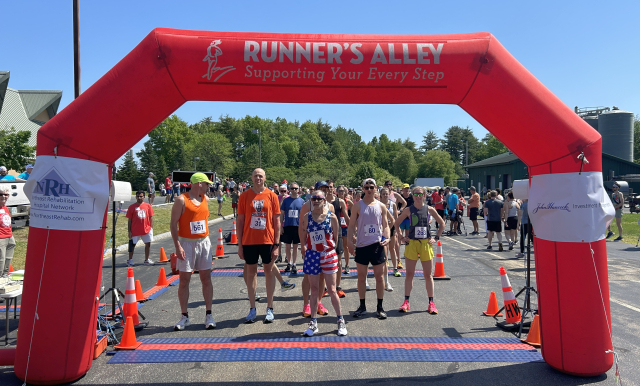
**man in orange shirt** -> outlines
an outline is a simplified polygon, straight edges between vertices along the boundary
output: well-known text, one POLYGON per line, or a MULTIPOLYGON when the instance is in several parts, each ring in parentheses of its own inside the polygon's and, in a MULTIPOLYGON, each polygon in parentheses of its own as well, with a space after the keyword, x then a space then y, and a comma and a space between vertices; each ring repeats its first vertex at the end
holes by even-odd
POLYGON ((479 235, 479 228, 477 218, 479 209, 480 201, 480 197, 475 188, 476 187, 470 186, 470 196, 468 204, 470 209, 469 216, 473 224, 474 229, 471 235, 479 235))
POLYGON ((262 258, 266 281, 267 301, 267 308, 264 322, 269 323, 274 320, 273 307, 273 299, 275 284, 272 270, 278 253, 280 234, 280 206, 277 194, 263 186, 266 178, 264 170, 258 168, 253 171, 252 176, 253 186, 239 197, 237 224, 238 254, 240 258, 246 262, 247 274, 246 281, 250 306, 250 311, 246 318, 246 323, 254 323, 256 318, 255 297, 257 282, 257 265, 259 257, 262 258))
POLYGON ((177 267, 180 272, 180 280, 178 290, 178 294, 182 315, 181 320, 174 325, 174 330, 179 331, 190 325, 188 313, 189 285, 193 271, 199 271, 206 311, 205 322, 205 329, 212 329, 216 327, 211 311, 213 295, 213 290, 211 280, 212 256, 209 236, 208 219, 210 215, 208 207, 207 191, 212 183, 204 173, 194 173, 191 177, 191 190, 176 198, 171 214, 170 228, 176 251, 177 259, 177 267))
POLYGON ((142 189, 136 192, 136 203, 129 206, 126 215, 128 219, 129 255, 128 266, 133 267, 133 255, 136 244, 140 238, 145 245, 145 256, 144 265, 154 265, 154 262, 149 259, 150 255, 150 245, 153 240, 153 218, 154 212, 150 204, 144 203, 145 193, 142 189))

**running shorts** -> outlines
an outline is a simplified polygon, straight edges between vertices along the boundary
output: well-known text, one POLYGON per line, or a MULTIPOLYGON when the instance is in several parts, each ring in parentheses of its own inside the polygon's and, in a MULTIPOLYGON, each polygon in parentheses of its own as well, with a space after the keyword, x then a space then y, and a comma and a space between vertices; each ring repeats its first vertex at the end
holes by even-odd
POLYGON ((386 256, 383 245, 382 247, 379 242, 378 242, 362 247, 357 247, 355 251, 355 255, 354 259, 357 264, 369 265, 370 264, 374 266, 377 265, 382 264, 386 262, 386 256))
POLYGON ((478 215, 478 208, 470 208, 470 216, 469 216, 471 221, 477 221, 478 215))
POLYGON ((487 221, 487 229, 488 231, 497 232, 502 232, 502 225, 501 221, 487 221))
POLYGON ((306 249, 303 265, 303 273, 309 275, 319 275, 320 273, 331 274, 338 272, 338 256, 335 250, 331 250, 322 252, 306 249))
POLYGON ((271 254, 275 245, 269 244, 258 244, 256 245, 242 245, 245 260, 246 264, 250 265, 254 265, 258 263, 259 256, 262 260, 263 265, 271 264, 271 254))
POLYGON ((416 261, 419 259, 422 261, 429 261, 433 259, 434 255, 432 246, 428 239, 418 240, 410 239, 409 244, 405 246, 405 250, 404 254, 405 258, 416 261))
POLYGON ((177 269, 182 272, 187 272, 211 270, 212 268, 212 258, 211 245, 209 237, 206 237, 198 240, 188 240, 181 238, 180 243, 185 253, 185 260, 177 259, 177 269))
POLYGON ((300 240, 298 230, 299 232, 299 227, 297 226, 285 226, 284 229, 283 227, 284 231, 280 237, 280 241, 281 243, 290 244, 300 244, 300 240))
POLYGON ((507 220, 505 227, 505 230, 516 230, 517 228, 517 217, 508 217, 507 220))

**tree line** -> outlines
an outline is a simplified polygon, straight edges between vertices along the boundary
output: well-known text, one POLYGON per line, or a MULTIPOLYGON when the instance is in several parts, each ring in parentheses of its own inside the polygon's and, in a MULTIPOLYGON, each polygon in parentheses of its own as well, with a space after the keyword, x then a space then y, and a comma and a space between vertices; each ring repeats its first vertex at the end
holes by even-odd
POLYGON ((491 133, 479 140, 470 129, 454 126, 448 128, 442 139, 433 131, 427 131, 420 145, 408 139, 390 139, 385 133, 365 143, 355 130, 329 124, 320 120, 301 123, 280 118, 274 120, 248 116, 238 119, 227 116, 220 117, 217 121, 209 117, 191 125, 173 114, 152 131, 142 149, 136 153, 139 163, 134 157, 133 151, 129 151, 117 171, 116 179, 131 182, 134 189, 145 188, 148 172, 153 172, 161 182, 173 170, 194 170, 196 161, 198 171, 213 171, 223 177, 233 177, 237 180, 248 180, 252 170, 259 165, 259 156, 269 182, 294 181, 310 187, 315 181, 328 178, 339 184, 358 186, 364 178, 373 176, 378 181, 393 180, 395 187, 405 182, 412 183, 415 177, 444 177, 446 184, 451 184, 464 173, 468 145, 468 164, 508 151, 491 133), (261 153, 259 149, 259 135, 261 135, 261 153))

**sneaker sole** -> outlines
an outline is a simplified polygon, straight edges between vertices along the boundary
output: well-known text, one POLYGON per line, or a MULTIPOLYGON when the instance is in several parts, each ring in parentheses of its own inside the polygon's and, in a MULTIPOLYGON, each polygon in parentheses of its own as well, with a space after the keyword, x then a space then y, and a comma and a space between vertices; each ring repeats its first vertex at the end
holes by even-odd
POLYGON ((251 324, 255 323, 255 319, 249 320, 245 319, 245 322, 243 323, 247 324, 251 324))
POLYGON ((206 331, 207 330, 211 330, 216 328, 216 325, 207 325, 209 326, 205 326, 206 331))
POLYGON ((337 336, 347 336, 347 333, 341 334, 342 333, 337 333, 337 336))
POLYGON ((263 322, 263 323, 268 324, 272 323, 274 320, 269 320, 265 319, 263 322))
POLYGON ((408 309, 404 310, 406 309, 399 309, 399 312, 406 313, 410 310, 408 309))
POLYGON ((381 315, 379 314, 377 315, 378 319, 382 320, 387 319, 387 315, 381 315))

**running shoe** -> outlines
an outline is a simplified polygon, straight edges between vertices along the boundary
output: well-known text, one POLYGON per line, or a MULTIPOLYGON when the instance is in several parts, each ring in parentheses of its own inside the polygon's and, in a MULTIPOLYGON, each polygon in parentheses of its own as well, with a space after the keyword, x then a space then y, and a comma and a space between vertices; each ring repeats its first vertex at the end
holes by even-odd
POLYGON ((293 289, 297 286, 296 285, 295 283, 290 283, 286 281, 284 281, 281 285, 282 290, 288 290, 293 289))
POLYGON ((368 282, 368 281, 367 279, 365 283, 366 287, 366 291, 370 291, 371 290, 370 286, 368 282))
POLYGON ((487 248, 487 250, 492 250, 492 246, 490 244, 487 248))
POLYGON ((499 247, 498 251, 501 252, 504 250, 503 247, 502 243, 499 243, 499 247))
POLYGON ((133 259, 129 259, 127 262, 127 266, 130 267, 134 267, 134 264, 133 259))
POLYGON ((398 269, 403 269, 403 266, 400 260, 398 262, 398 269))
POLYGON ((408 300, 405 300, 401 307, 399 309, 400 312, 408 312, 410 309, 410 304, 408 300))
POLYGON ((338 322, 338 328, 337 335, 340 336, 345 336, 347 335, 347 331, 346 326, 344 319, 339 319, 338 322))
POLYGON ((366 307, 361 306, 353 313, 353 317, 357 318, 363 316, 366 312, 366 307))
POLYGON ((609 231, 606 237, 606 239, 607 239, 613 236, 615 234, 611 231, 609 231))
POLYGON ((289 264, 288 263, 284 270, 284 273, 287 273, 291 271, 291 265, 289 264))
POLYGON ((376 310, 377 318, 382 320, 387 318, 387 315, 385 311, 381 308, 376 310))
POLYGON ((394 278, 395 277, 401 277, 402 275, 399 271, 398 267, 397 269, 396 267, 393 271, 394 278))
POLYGON ((509 250, 513 250, 513 242, 509 242, 509 250))
POLYGON ((434 302, 432 301, 430 301, 429 304, 427 311, 429 313, 433 315, 438 314, 438 311, 436 307, 434 302))
POLYGON ((484 238, 488 238, 488 234, 487 233, 484 237, 484 238))
POLYGON ((343 269, 343 274, 348 275, 350 274, 350 270, 348 266, 345 266, 344 271, 343 269))
POLYGON ((612 241, 620 241, 624 238, 621 236, 618 237, 612 241))
POLYGON ((312 320, 309 324, 309 326, 305 332, 302 334, 305 336, 311 337, 312 336, 317 332, 318 332, 317 322, 313 321, 312 320))
POLYGON ((281 263, 282 261, 282 256, 278 255, 278 256, 275 261, 275 263, 281 263))
POLYGON ((180 321, 174 325, 174 331, 181 331, 185 329, 185 327, 189 326, 190 325, 190 321, 189 318, 183 315, 182 314, 180 321))
POLYGON ((317 313, 320 315, 328 315, 328 310, 323 306, 321 302, 318 303, 317 313))
POLYGON ((257 316, 257 313, 255 308, 251 308, 249 313, 246 317, 245 319, 245 323, 254 323, 257 316))
POLYGON ((149 266, 153 266, 154 264, 154 263, 150 258, 149 260, 145 260, 144 263, 144 265, 149 266))
POLYGON ((339 289, 338 291, 337 289, 337 294, 339 298, 345 298, 346 296, 345 292, 341 289, 339 289))
POLYGON ((291 266, 291 271, 290 275, 297 275, 297 269, 295 264, 291 266))
POLYGON ((212 329, 216 328, 216 324, 211 314, 207 314, 205 318, 205 329, 209 330, 212 329))
POLYGON ((389 292, 392 292, 393 290, 393 288, 389 282, 387 282, 385 286, 385 290, 389 292))
POLYGON ((270 323, 274 321, 274 316, 273 309, 268 307, 267 306, 266 315, 264 321, 264 323, 270 323))
POLYGON ((520 253, 516 254, 517 259, 518 258, 521 258, 525 256, 525 254, 523 253, 520 253))
POLYGON ((310 304, 305 304, 303 308, 303 317, 310 317, 311 315, 310 308, 310 304))
POLYGON ((328 296, 328 292, 326 288, 325 287, 324 293, 323 291, 322 297, 324 297, 328 296))

